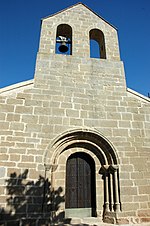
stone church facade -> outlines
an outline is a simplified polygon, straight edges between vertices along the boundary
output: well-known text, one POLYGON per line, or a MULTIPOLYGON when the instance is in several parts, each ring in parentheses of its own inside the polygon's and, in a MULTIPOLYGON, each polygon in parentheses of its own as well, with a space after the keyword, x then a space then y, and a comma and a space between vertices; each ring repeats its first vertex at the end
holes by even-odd
POLYGON ((117 31, 114 27, 83 4, 79 3, 53 15, 43 19, 42 23, 39 49, 37 56, 34 79, 1 89, 0 94, 0 135, 1 139, 0 146, 0 208, 1 213, 0 222, 27 222, 21 225, 30 225, 30 221, 39 222, 44 220, 45 224, 54 221, 58 223, 65 219, 80 219, 81 224, 86 219, 94 219, 98 222, 125 223, 141 223, 150 221, 150 99, 126 87, 124 66, 120 58, 117 31), (90 58, 90 39, 96 41, 100 47, 100 58, 90 58), (61 37, 67 37, 69 53, 60 54, 57 50, 57 45, 62 46, 61 37))

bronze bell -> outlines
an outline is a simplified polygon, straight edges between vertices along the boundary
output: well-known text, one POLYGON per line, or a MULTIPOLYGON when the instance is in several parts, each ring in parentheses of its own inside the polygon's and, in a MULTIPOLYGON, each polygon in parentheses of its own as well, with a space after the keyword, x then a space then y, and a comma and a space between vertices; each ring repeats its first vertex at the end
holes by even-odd
POLYGON ((66 41, 62 41, 59 47, 59 51, 63 53, 67 52, 68 50, 68 46, 66 45, 66 41))

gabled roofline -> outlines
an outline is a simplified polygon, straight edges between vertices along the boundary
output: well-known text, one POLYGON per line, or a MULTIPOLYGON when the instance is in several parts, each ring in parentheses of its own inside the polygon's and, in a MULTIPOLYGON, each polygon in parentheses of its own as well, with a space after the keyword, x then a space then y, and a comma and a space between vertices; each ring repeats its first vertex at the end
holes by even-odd
POLYGON ((79 2, 75 4, 66 8, 59 11, 53 14, 46 17, 44 17, 40 20, 43 21, 45 19, 52 17, 67 10, 72 8, 76 6, 81 4, 82 5, 85 7, 97 16, 108 24, 116 30, 118 30, 115 26, 110 23, 102 17, 100 16, 90 8, 86 5, 81 2, 79 2))
POLYGON ((9 92, 14 92, 15 90, 19 90, 25 88, 26 88, 30 85, 33 85, 34 81, 32 78, 31 80, 29 80, 21 82, 8 86, 4 87, 5 88, 0 88, 0 95, 3 94, 7 94, 9 92))
POLYGON ((150 98, 143 95, 129 88, 127 88, 127 92, 135 97, 140 100, 147 101, 145 102, 150 102, 150 98))

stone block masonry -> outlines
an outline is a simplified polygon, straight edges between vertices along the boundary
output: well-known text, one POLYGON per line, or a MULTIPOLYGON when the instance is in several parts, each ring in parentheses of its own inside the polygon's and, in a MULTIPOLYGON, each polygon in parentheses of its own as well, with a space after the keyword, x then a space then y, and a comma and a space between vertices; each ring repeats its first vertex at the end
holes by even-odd
POLYGON ((91 186, 92 190, 91 194, 94 200, 90 207, 92 212, 90 217, 97 217, 98 221, 118 223, 141 223, 150 221, 150 159, 149 155, 150 149, 150 100, 135 92, 126 88, 126 84, 123 64, 120 60, 118 42, 116 29, 82 4, 78 4, 48 18, 43 19, 41 33, 39 50, 37 56, 34 80, 23 84, 0 90, 0 210, 2 214, 0 222, 34 219, 45 219, 44 223, 53 222, 62 222, 67 210, 66 203, 68 192, 66 182, 70 176, 67 170, 69 160, 75 161, 81 154, 88 168, 88 159, 92 159, 94 166, 90 165, 92 177, 96 179, 91 186), (57 27, 61 24, 69 24, 72 28, 72 55, 55 54, 55 46, 57 27), (95 28, 101 30, 105 36, 106 59, 100 59, 90 58, 89 37, 90 30, 95 28))

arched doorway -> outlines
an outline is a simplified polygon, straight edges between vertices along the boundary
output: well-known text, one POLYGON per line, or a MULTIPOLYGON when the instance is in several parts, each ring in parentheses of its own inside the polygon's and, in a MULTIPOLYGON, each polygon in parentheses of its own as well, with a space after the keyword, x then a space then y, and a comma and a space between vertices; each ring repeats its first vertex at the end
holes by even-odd
MULTIPOLYGON (((81 129, 71 130, 64 133, 57 137, 50 146, 49 145, 45 154, 45 166, 50 160, 51 164, 51 174, 52 188, 59 184, 62 188, 64 192, 64 195, 66 195, 66 174, 68 171, 66 167, 68 162, 69 158, 75 157, 77 153, 85 153, 84 158, 85 159, 85 155, 88 155, 89 161, 94 161, 96 172, 95 170, 96 191, 91 194, 96 194, 96 203, 93 208, 91 203, 91 209, 96 209, 95 213, 103 218, 103 222, 107 216, 112 217, 121 210, 120 186, 119 175, 119 160, 117 152, 109 140, 97 131, 85 128, 87 129, 81 129), (51 149, 51 152, 47 151, 51 149)), ((77 217, 82 218, 85 213, 87 214, 85 210, 87 208, 68 208, 66 204, 64 203, 61 208, 65 213, 65 217, 77 217)), ((90 216, 94 216, 94 211, 89 214, 90 216)))
POLYGON ((65 205, 67 217, 74 217, 72 216, 81 217, 86 217, 95 216, 96 207, 96 203, 95 174, 95 163, 91 156, 85 153, 82 152, 78 152, 73 154, 68 158, 66 166, 66 198, 65 205))

